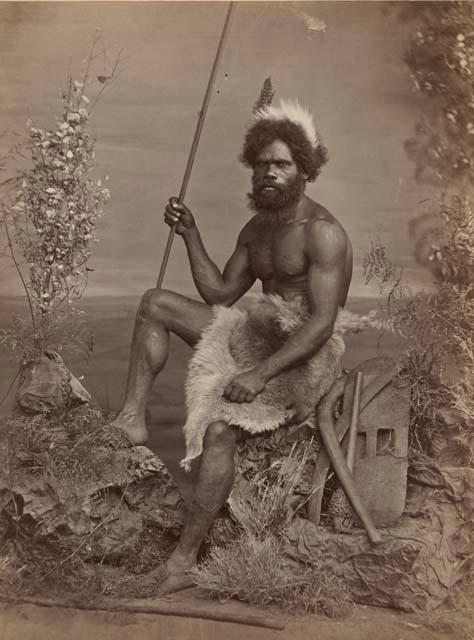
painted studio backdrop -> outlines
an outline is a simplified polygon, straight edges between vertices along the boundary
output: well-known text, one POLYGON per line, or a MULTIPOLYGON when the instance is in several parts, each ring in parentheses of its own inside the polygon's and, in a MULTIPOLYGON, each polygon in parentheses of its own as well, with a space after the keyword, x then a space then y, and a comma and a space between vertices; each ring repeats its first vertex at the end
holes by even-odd
MULTIPOLYGON (((270 75, 278 97, 295 97, 312 110, 331 159, 316 182, 308 186, 308 194, 332 211, 349 232, 355 251, 355 271, 351 296, 375 295, 377 290, 364 286, 361 264, 372 238, 378 235, 388 247, 392 257, 416 281, 418 277, 406 224, 421 198, 420 186, 414 186, 412 165, 407 161, 402 142, 412 134, 419 103, 403 59, 404 25, 379 2, 257 3, 238 3, 231 24, 186 200, 195 213, 212 258, 222 266, 234 247, 236 235, 249 216, 246 200, 250 174, 238 161, 244 131, 264 78, 270 75)), ((94 247, 87 296, 137 295, 155 283, 168 231, 161 221, 164 202, 178 190, 226 10, 226 3, 196 2, 63 3, 0 3, 0 35, 2 103, 0 131, 23 132, 28 116, 43 127, 51 126, 61 108, 60 91, 68 74, 79 77, 97 27, 102 35, 94 72, 108 74, 116 54, 122 50, 116 81, 103 93, 90 124, 90 131, 97 136, 96 157, 99 173, 109 176, 108 186, 112 196, 98 230, 99 243, 94 247)), ((164 286, 189 294, 195 293, 181 242, 175 243, 164 286)), ((14 269, 3 267, 0 276, 0 294, 7 297, 21 293, 14 269)))

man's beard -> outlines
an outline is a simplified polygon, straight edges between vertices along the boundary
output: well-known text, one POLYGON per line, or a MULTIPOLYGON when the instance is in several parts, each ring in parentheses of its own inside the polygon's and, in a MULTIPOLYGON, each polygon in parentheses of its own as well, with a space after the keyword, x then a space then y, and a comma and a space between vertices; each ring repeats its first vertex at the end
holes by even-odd
POLYGON ((298 173, 294 180, 293 180, 285 186, 276 185, 262 181, 259 185, 253 176, 252 181, 253 192, 248 194, 249 204, 251 210, 259 214, 272 225, 278 225, 290 221, 294 214, 294 208, 304 192, 306 181, 302 174, 298 173), (274 190, 265 190, 264 186, 273 186, 274 190))

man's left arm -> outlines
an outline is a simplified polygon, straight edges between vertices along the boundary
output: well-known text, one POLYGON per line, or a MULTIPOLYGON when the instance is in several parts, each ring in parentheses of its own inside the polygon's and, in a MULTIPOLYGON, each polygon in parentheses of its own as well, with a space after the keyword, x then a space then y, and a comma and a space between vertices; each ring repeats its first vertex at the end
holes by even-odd
POLYGON ((332 334, 340 303, 345 287, 345 269, 348 249, 346 236, 340 227, 326 220, 318 220, 311 223, 308 229, 306 253, 309 262, 308 277, 308 295, 311 307, 311 316, 295 333, 291 335, 282 347, 252 370, 239 374, 225 389, 224 396, 235 402, 251 402, 264 388, 268 381, 282 372, 305 361, 320 349, 332 334))

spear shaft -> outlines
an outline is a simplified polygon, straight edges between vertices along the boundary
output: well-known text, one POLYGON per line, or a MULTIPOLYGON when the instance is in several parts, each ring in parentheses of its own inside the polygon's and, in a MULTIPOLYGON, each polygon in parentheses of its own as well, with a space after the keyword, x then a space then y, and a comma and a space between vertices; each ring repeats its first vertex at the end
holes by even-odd
MULTIPOLYGON (((228 27, 234 6, 236 2, 230 2, 211 72, 209 79, 202 106, 198 119, 184 175, 179 194, 178 201, 181 205, 184 199, 192 170, 199 142, 210 100, 226 38, 228 27)), ((157 289, 161 289, 176 229, 176 223, 170 229, 161 265, 156 287, 157 289)))

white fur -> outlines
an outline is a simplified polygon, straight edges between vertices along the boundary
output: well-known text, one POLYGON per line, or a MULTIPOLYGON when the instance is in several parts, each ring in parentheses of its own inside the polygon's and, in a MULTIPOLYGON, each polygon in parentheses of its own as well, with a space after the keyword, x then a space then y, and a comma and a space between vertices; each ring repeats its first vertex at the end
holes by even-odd
POLYGON ((278 121, 281 120, 288 120, 301 127, 305 135, 314 149, 319 146, 320 140, 311 114, 308 110, 301 106, 297 100, 285 100, 281 99, 279 107, 268 105, 258 110, 254 115, 256 120, 266 119, 278 121))
POLYGON ((281 346, 293 332, 306 321, 309 315, 307 308, 298 301, 287 302, 280 297, 260 294, 253 299, 247 308, 231 307, 215 307, 213 320, 203 334, 190 363, 186 385, 186 401, 188 416, 184 429, 186 444, 186 456, 180 465, 189 470, 191 461, 202 453, 203 439, 209 423, 221 420, 229 424, 236 425, 253 434, 275 429, 296 419, 301 420, 310 414, 323 396, 328 392, 336 378, 341 374, 341 359, 345 349, 342 334, 348 331, 357 331, 373 325, 373 318, 369 316, 358 316, 347 311, 340 311, 335 326, 333 335, 319 351, 304 364, 286 371, 270 381, 264 391, 250 403, 234 403, 223 398, 223 392, 227 384, 240 372, 251 369, 281 346))

